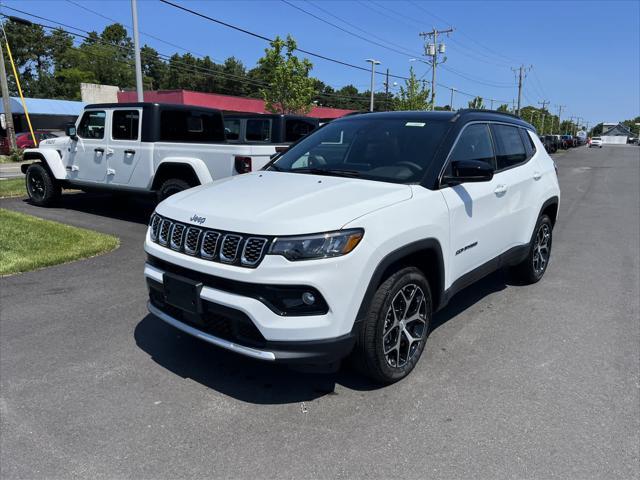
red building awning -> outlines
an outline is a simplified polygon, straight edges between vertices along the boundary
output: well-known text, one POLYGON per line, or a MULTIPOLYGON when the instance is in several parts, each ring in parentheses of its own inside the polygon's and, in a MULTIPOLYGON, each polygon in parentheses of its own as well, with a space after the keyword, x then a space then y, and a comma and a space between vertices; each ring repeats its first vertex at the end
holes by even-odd
MULTIPOLYGON (((265 108, 265 102, 260 99, 233 96, 184 90, 157 90, 157 91, 144 91, 144 101, 149 102, 191 105, 212 108, 230 112, 257 113, 268 113, 265 108)), ((306 115, 310 117, 325 119, 332 119, 341 117, 353 111, 351 110, 316 106, 306 115)), ((127 91, 123 92, 118 92, 118 103, 137 102, 137 96, 135 91, 127 91)))

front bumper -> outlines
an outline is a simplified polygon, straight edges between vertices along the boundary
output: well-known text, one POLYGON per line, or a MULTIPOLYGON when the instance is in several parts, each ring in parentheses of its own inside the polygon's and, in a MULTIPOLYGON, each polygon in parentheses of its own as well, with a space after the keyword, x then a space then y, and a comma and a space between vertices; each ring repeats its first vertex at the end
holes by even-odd
POLYGON ((285 330, 280 326, 279 333, 294 339, 307 334, 305 326, 326 321, 327 315, 317 315, 297 317, 284 317, 274 312, 259 300, 229 292, 215 289, 205 284, 200 292, 203 309, 201 314, 190 314, 165 302, 162 264, 151 257, 150 262, 145 265, 145 274, 150 296, 147 309, 158 318, 186 333, 219 347, 256 359, 285 363, 318 365, 337 362, 349 354, 355 343, 356 334, 355 329, 338 337, 307 340, 306 339, 276 340, 264 338, 271 332, 263 326, 275 323, 285 325, 285 330))

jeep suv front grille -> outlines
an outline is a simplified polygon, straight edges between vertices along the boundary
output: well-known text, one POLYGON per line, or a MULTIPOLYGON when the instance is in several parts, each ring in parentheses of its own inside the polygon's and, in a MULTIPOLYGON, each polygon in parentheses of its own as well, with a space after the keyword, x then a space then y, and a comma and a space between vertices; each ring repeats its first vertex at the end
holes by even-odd
POLYGON ((154 213, 149 224, 151 241, 160 245, 185 254, 198 257, 207 260, 251 268, 257 267, 264 257, 272 238, 247 235, 233 232, 226 232, 206 229, 173 221, 154 213))

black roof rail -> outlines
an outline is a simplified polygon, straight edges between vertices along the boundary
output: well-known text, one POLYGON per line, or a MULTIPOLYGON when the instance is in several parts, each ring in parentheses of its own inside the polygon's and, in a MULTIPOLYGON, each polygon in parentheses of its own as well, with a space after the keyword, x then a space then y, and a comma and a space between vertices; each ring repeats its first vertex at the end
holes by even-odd
POLYGON ((466 108, 468 109, 460 109, 456 111, 461 114, 466 113, 488 113, 504 115, 512 117, 521 120, 525 121, 524 120, 523 118, 517 115, 511 113, 488 109, 472 109, 466 108))

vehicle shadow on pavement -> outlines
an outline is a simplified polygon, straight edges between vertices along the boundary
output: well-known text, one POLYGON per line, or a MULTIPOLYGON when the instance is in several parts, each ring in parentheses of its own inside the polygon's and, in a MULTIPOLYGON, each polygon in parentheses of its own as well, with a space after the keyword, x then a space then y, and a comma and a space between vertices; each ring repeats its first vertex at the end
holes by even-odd
MULTIPOLYGON (((80 192, 63 194, 60 199, 55 205, 55 208, 70 210, 136 223, 147 224, 154 209, 156 204, 152 199, 140 196, 119 194, 117 195, 105 193, 88 193, 80 192)), ((29 200, 25 198, 24 203, 32 204, 29 200)))
POLYGON ((149 314, 140 321, 135 330, 134 335, 137 345, 151 357, 158 364, 183 378, 189 378, 221 393, 246 402, 261 404, 283 404, 308 401, 327 395, 337 395, 334 387, 338 384, 354 390, 366 391, 380 388, 348 368, 341 368, 339 372, 327 374, 301 372, 283 366, 252 359, 218 348, 181 332, 154 316, 149 314))
MULTIPOLYGON (((138 347, 147 353, 157 364, 183 378, 189 378, 203 385, 229 396, 247 402, 259 404, 283 404, 308 401, 327 395, 337 395, 335 388, 336 384, 358 391, 369 391, 380 387, 345 365, 338 372, 329 374, 305 373, 282 366, 247 358, 221 349, 183 333, 150 314, 143 318, 135 328, 134 336, 138 347)), ((507 275, 499 270, 464 290, 453 298, 447 307, 434 316, 431 332, 438 328, 490 294, 504 290, 509 284, 507 275)))
POLYGON ((511 286, 515 287, 518 285, 510 279, 507 271, 501 269, 492 273, 468 287, 459 292, 453 296, 447 306, 434 315, 430 328, 430 332, 432 332, 473 305, 480 301, 489 295, 503 290, 511 286))

